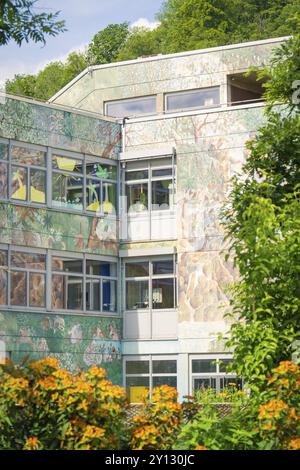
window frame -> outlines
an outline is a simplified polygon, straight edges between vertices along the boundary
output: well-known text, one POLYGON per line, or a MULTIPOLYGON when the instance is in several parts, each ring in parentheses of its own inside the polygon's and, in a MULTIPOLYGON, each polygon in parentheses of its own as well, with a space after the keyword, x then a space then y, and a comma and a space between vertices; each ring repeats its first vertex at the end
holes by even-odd
POLYGON ((103 102, 103 112, 104 116, 112 117, 116 119, 122 119, 125 117, 131 118, 135 117, 144 116, 152 116, 157 114, 157 94, 152 94, 154 95, 149 95, 119 99, 113 100, 108 100, 103 102), (117 104, 126 102, 127 103, 141 101, 152 98, 153 98, 155 102, 155 111, 150 113, 142 113, 120 117, 112 116, 108 113, 107 108, 109 104, 117 104))
POLYGON ((189 355, 189 367, 190 371, 189 378, 189 389, 191 394, 193 394, 195 390, 194 387, 194 379, 216 379, 216 394, 218 394, 222 391, 221 384, 221 380, 225 378, 236 380, 237 378, 236 374, 224 372, 220 371, 220 363, 222 360, 232 360, 233 356, 232 354, 220 353, 214 354, 193 354, 189 355), (194 360, 207 360, 216 361, 216 372, 193 372, 192 366, 194 360))
POLYGON ((0 143, 8 146, 8 156, 7 160, 0 160, 1 163, 7 165, 7 186, 6 197, 1 197, 0 202, 8 202, 15 205, 19 205, 27 207, 40 208, 73 214, 79 214, 101 218, 106 217, 115 220, 118 218, 119 210, 119 164, 117 160, 107 159, 93 155, 64 150, 48 146, 43 146, 15 140, 11 139, 0 138, 0 143), (78 173, 78 177, 82 177, 83 182, 82 189, 82 209, 78 209, 64 206, 56 206, 52 200, 52 192, 53 174, 63 174, 73 176, 76 174, 67 170, 56 169, 53 167, 52 158, 54 155, 82 161, 82 172, 78 173), (116 179, 99 178, 101 186, 101 199, 103 193, 102 188, 104 183, 114 184, 116 196, 115 205, 115 210, 111 213, 104 212, 102 203, 97 211, 86 210, 87 205, 86 196, 87 180, 94 178, 87 175, 87 165, 91 160, 101 164, 115 167, 116 179), (45 203, 33 202, 30 201, 30 190, 27 189, 26 200, 12 198, 12 166, 20 168, 25 168, 27 173, 27 187, 30 187, 30 169, 43 171, 45 174, 45 203), (46 161, 46 166, 28 165, 21 163, 14 163, 12 160, 11 148, 14 146, 19 147, 29 150, 45 151, 46 161))
POLYGON ((56 314, 61 311, 65 314, 100 316, 120 316, 120 303, 118 285, 119 287, 119 259, 107 256, 88 254, 83 254, 66 251, 67 252, 38 248, 26 247, 0 243, 0 250, 7 252, 7 264, 4 268, 7 274, 6 291, 6 303, 0 305, 0 310, 6 309, 14 311, 18 311, 22 310, 36 312, 51 312, 56 314), (103 298, 100 310, 86 310, 86 281, 90 276, 86 272, 86 264, 87 260, 98 261, 115 264, 115 276, 110 276, 104 275, 98 277, 101 278, 101 290, 103 281, 114 281, 115 285, 115 311, 106 310, 102 310, 103 298), (83 287, 82 296, 82 309, 65 309, 52 307, 52 275, 60 275, 82 278, 83 287), (45 274, 45 307, 30 306, 29 302, 30 298, 29 279, 29 272, 45 274), (11 252, 21 252, 29 254, 41 254, 45 255, 45 270, 26 268, 16 268, 11 266, 11 252), (26 283, 26 305, 15 305, 11 303, 11 276, 10 274, 12 270, 16 272, 24 272, 28 273, 26 283), (56 270, 52 270, 52 257, 65 258, 72 260, 80 259, 83 263, 83 274, 56 270))
POLYGON ((211 86, 200 88, 188 90, 182 90, 173 92, 165 93, 164 94, 164 109, 165 113, 169 114, 174 113, 178 113, 187 111, 191 111, 207 109, 217 108, 221 107, 220 96, 221 89, 220 85, 213 85, 215 86, 211 86), (202 91, 212 90, 210 89, 217 89, 219 93, 219 101, 218 103, 206 106, 200 106, 188 107, 177 109, 169 110, 168 107, 168 97, 176 95, 180 95, 182 96, 186 94, 197 94, 202 91))
POLYGON ((128 356, 130 355, 123 356, 123 385, 127 394, 127 377, 131 378, 140 377, 149 377, 149 386, 150 398, 152 398, 153 388, 153 378, 158 377, 176 377, 176 388, 178 388, 178 356, 173 354, 167 355, 161 355, 152 354, 148 355, 136 355, 128 356), (176 373, 153 373, 153 361, 176 361, 176 373), (127 362, 138 362, 141 361, 149 361, 149 372, 140 374, 126 374, 126 366, 127 362))
POLYGON ((152 212, 156 213, 161 212, 166 213, 175 211, 176 201, 175 203, 177 180, 177 170, 176 159, 174 162, 174 156, 166 155, 163 159, 168 159, 167 163, 160 159, 159 160, 158 164, 156 164, 156 159, 149 159, 138 163, 134 169, 134 165, 138 162, 127 162, 126 168, 124 170, 124 185, 123 192, 126 198, 126 214, 135 216, 142 213, 151 215, 152 212), (171 179, 172 185, 172 198, 168 209, 153 208, 154 204, 152 202, 153 194, 152 182, 159 181, 166 181, 171 179), (147 185, 148 202, 146 210, 141 211, 133 210, 129 211, 128 208, 127 191, 127 187, 136 184, 143 184, 147 185), (148 170, 148 178, 132 179, 127 179, 128 174, 139 171, 148 170), (166 169, 170 169, 170 175, 162 176, 153 176, 153 171, 160 170, 164 170, 166 169))
POLYGON ((177 268, 177 259, 175 254, 166 255, 149 257, 141 257, 127 258, 123 260, 123 297, 122 301, 123 311, 127 313, 140 312, 150 312, 150 313, 162 311, 175 311, 178 306, 178 291, 177 268), (173 302, 174 306, 169 308, 153 308, 153 298, 152 281, 158 279, 173 279, 173 302), (148 288, 149 306, 145 308, 127 309, 127 281, 148 281, 148 288), (141 261, 142 262, 148 262, 149 270, 149 276, 136 276, 130 277, 126 276, 126 265, 132 263, 141 261), (153 262, 160 261, 170 260, 171 258, 173 262, 173 274, 153 274, 153 262))

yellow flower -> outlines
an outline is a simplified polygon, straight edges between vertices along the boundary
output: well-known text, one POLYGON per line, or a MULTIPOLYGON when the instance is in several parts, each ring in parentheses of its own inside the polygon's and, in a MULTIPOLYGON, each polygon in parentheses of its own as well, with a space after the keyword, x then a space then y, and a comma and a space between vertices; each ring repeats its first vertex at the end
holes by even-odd
POLYGON ((41 444, 37 437, 33 437, 35 436, 27 438, 23 447, 23 450, 38 450, 41 448, 41 444))
POLYGON ((289 443, 289 448, 292 450, 300 450, 300 437, 294 437, 296 438, 292 438, 289 443))

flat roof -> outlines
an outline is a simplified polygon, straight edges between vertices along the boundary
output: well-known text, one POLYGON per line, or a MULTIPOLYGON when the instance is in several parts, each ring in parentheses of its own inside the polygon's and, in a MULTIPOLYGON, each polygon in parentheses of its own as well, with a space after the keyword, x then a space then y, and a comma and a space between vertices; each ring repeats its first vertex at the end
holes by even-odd
POLYGON ((90 66, 85 69, 77 76, 60 90, 55 95, 49 99, 50 104, 52 102, 87 74, 97 70, 105 69, 114 67, 118 67, 135 64, 156 61, 190 56, 195 55, 211 53, 221 51, 237 49, 254 46, 265 45, 283 42, 289 40, 293 36, 285 36, 283 37, 273 38, 262 40, 253 41, 214 47, 190 51, 181 52, 169 54, 162 54, 141 58, 98 65, 90 66))

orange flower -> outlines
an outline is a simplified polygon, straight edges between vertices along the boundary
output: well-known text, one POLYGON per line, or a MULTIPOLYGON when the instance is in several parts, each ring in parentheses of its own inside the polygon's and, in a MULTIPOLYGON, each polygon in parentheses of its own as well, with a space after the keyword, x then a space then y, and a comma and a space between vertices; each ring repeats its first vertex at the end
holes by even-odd
POLYGON ((193 450, 203 451, 204 450, 208 450, 205 446, 199 445, 193 450))
POLYGON ((39 450, 41 447, 40 442, 37 437, 33 437, 35 436, 27 438, 23 447, 23 450, 39 450))
POLYGON ((300 437, 294 437, 296 438, 292 438, 289 443, 289 448, 292 450, 300 450, 300 437))

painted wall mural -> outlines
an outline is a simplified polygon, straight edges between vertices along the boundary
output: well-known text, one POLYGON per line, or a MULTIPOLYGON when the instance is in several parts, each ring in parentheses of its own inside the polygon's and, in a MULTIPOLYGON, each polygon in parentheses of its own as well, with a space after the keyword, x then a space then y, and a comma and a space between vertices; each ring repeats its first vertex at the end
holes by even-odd
POLYGON ((30 360, 36 360, 50 355, 57 358, 60 362, 60 366, 71 370, 86 369, 92 365, 103 367, 107 370, 109 378, 115 383, 122 384, 121 347, 121 319, 107 317, 74 315, 48 314, 0 311, 0 339, 6 343, 6 352, 14 362, 18 362, 26 357, 30 360))
POLYGON ((94 117, 58 109, 33 102, 1 96, 0 105, 0 136, 26 142, 38 144, 100 156, 107 158, 117 159, 120 150, 121 140, 121 127, 119 124, 94 117))
POLYGON ((44 209, 31 208, 5 203, 0 203, 0 238, 2 243, 9 243, 19 245, 91 253, 115 256, 118 256, 117 227, 117 223, 115 219, 106 217, 101 218, 74 214, 44 209))

